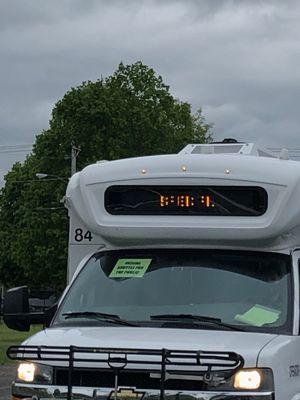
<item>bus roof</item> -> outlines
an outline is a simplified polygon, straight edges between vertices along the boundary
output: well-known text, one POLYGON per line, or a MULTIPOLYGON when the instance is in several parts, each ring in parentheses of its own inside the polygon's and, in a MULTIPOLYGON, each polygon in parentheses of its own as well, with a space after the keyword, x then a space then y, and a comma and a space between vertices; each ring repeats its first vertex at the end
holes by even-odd
MULTIPOLYGON (((138 246, 177 246, 243 248, 255 248, 279 250, 294 248, 300 244, 300 208, 297 203, 300 196, 300 163, 286 159, 286 153, 281 159, 270 153, 257 148, 254 144, 232 143, 225 145, 221 143, 208 145, 189 145, 178 154, 143 157, 96 163, 85 168, 70 179, 66 196, 71 218, 76 215, 92 233, 101 238, 104 245, 116 248, 138 246), (168 194, 162 197, 160 207, 168 206, 157 212, 149 206, 147 212, 131 211, 122 212, 116 206, 113 213, 106 203, 108 194, 112 187, 120 191, 126 187, 159 189, 164 188, 162 192, 168 194), (220 211, 222 205, 216 204, 219 214, 210 209, 197 212, 186 210, 195 196, 195 190, 201 189, 203 196, 212 193, 220 198, 225 197, 222 187, 228 192, 232 210, 228 213, 220 211), (247 214, 251 201, 247 197, 261 196, 262 190, 265 194, 265 208, 259 203, 261 212, 247 214), (240 212, 235 204, 235 194, 239 188, 244 188, 244 205, 238 207, 245 210, 240 212), (174 215, 174 206, 170 207, 168 202, 182 201, 181 194, 187 202, 178 215, 174 215), (231 146, 231 152, 225 146, 231 146)), ((209 197, 206 207, 214 206, 213 201, 214 197, 209 197)))

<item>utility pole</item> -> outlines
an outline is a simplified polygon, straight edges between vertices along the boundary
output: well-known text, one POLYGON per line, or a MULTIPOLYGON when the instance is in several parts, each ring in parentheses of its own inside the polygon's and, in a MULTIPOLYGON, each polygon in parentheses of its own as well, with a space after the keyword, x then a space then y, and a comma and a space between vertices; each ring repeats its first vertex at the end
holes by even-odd
POLYGON ((77 157, 81 150, 80 147, 76 147, 73 142, 72 144, 71 142, 71 176, 76 173, 77 169, 76 165, 77 157))

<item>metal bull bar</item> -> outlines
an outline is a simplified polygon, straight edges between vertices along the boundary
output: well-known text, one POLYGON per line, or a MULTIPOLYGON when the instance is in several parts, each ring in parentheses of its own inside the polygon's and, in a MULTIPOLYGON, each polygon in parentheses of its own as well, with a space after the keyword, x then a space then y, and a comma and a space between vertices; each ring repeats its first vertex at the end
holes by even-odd
MULTIPOLYGON (((105 369, 110 369, 114 371, 115 376, 114 399, 117 400, 118 386, 118 379, 120 372, 126 368, 140 372, 150 372, 160 373, 160 400, 164 400, 165 387, 166 381, 173 374, 200 376, 207 382, 211 381, 214 371, 223 372, 229 378, 244 366, 244 360, 242 356, 234 352, 205 351, 158 349, 105 348, 94 347, 60 346, 24 346, 11 346, 7 351, 7 355, 11 360, 34 361, 46 363, 50 361, 53 366, 53 362, 62 363, 68 367, 68 385, 67 400, 72 400, 72 388, 73 384, 72 377, 74 370, 79 363, 82 366, 93 363, 96 364, 104 364, 105 369)), ((104 369, 96 366, 95 366, 95 369, 104 369)))

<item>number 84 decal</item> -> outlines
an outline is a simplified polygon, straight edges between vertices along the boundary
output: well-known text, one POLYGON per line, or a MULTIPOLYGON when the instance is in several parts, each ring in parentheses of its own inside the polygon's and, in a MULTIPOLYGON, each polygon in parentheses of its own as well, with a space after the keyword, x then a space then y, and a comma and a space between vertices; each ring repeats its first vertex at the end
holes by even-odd
POLYGON ((84 230, 80 228, 76 228, 74 232, 74 238, 76 242, 81 242, 85 240, 92 241, 93 237, 91 232, 88 230, 84 230))

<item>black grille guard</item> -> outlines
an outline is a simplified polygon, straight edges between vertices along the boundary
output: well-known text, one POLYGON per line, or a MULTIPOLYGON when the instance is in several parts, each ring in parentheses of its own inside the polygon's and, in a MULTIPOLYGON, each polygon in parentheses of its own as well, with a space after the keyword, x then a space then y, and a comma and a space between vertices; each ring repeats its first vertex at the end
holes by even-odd
MULTIPOLYGON (((72 400, 72 376, 74 369, 80 363, 81 366, 92 363, 99 364, 104 364, 106 369, 110 369, 114 371, 115 375, 115 393, 117 398, 118 384, 118 374, 126 368, 135 370, 141 372, 154 372, 160 374, 160 400, 164 400, 165 385, 166 379, 171 379, 172 374, 200 376, 207 382, 211 380, 214 372, 220 372, 225 373, 228 379, 244 366, 244 360, 242 356, 234 352, 205 351, 158 349, 107 348, 91 347, 83 347, 71 346, 67 347, 59 346, 20 346, 12 346, 7 349, 7 356, 12 360, 25 361, 50 362, 63 362, 68 368, 68 392, 67 399, 72 400)), ((104 369, 95 365, 95 369, 104 369)))

